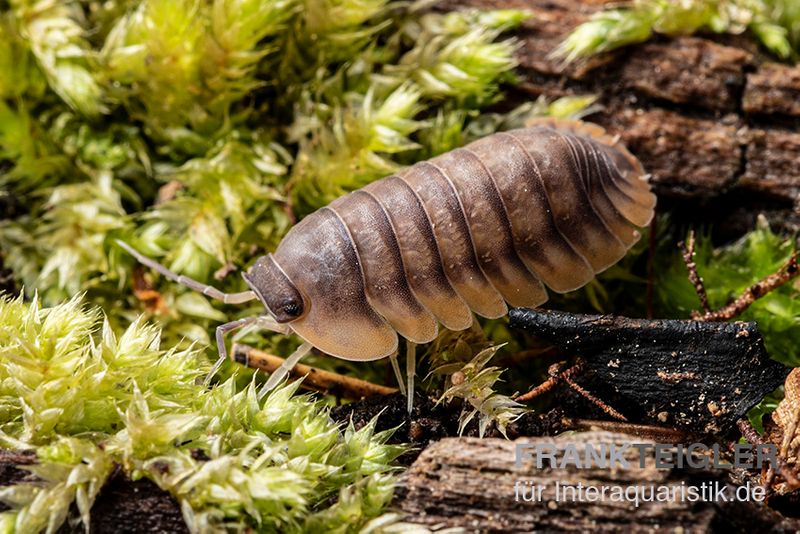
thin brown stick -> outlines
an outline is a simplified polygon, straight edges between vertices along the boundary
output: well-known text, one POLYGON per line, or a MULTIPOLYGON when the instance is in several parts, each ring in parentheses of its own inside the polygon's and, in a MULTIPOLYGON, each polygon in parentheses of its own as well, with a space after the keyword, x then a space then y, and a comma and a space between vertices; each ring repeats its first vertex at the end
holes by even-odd
MULTIPOLYGON (((289 373, 290 379, 303 379, 302 387, 317 391, 334 394, 342 398, 356 400, 376 395, 385 395, 397 392, 397 389, 376 384, 363 380, 316 368, 301 364, 297 364, 289 373)), ((233 345, 233 356, 236 361, 249 367, 259 369, 269 373, 273 372, 283 363, 284 359, 245 345, 233 345)))
POLYGON ((530 400, 538 396, 551 390, 557 384, 562 381, 579 394, 597 406, 606 413, 612 417, 621 421, 628 421, 623 415, 601 400, 590 393, 572 379, 572 376, 580 372, 583 368, 582 363, 579 359, 575 364, 563 371, 560 370, 561 364, 557 363, 550 366, 548 370, 549 377, 546 381, 535 387, 528 392, 515 398, 515 400, 520 402, 530 400))
POLYGON ((740 315, 757 300, 772 291, 784 285, 800 275, 800 269, 798 265, 798 254, 796 250, 779 270, 779 271, 768 276, 744 290, 740 296, 728 305, 716 311, 708 311, 704 314, 693 314, 693 319, 704 321, 722 321, 729 320, 740 315))
POLYGON ((572 419, 564 418, 563 423, 565 428, 584 431, 599 430, 611 432, 627 434, 655 441, 661 443, 692 443, 698 440, 700 436, 686 431, 669 427, 613 421, 585 419, 572 419))
POLYGON ((737 421, 737 426, 742 434, 746 441, 752 445, 759 445, 763 443, 763 439, 762 438, 757 431, 747 419, 743 418, 737 421))
POLYGON ((703 310, 707 315, 712 311, 710 307, 703 280, 699 275, 697 271, 697 266, 695 260, 695 253, 696 243, 694 231, 691 230, 685 243, 683 241, 678 244, 682 251, 683 259, 689 274, 689 280, 693 285, 701 304, 703 310))
POLYGON ((559 372, 560 364, 554 364, 549 368, 548 373, 551 376, 546 380, 526 393, 515 397, 514 400, 521 402, 531 400, 549 391, 558 384, 559 380, 572 375, 580 371, 582 367, 579 362, 562 372, 559 372))
POLYGON ((655 260, 657 240, 656 241, 657 227, 657 218, 655 215, 650 223, 648 245, 647 279, 645 304, 646 308, 646 318, 651 319, 654 317, 654 296, 655 260))
POLYGON ((569 377, 564 377, 561 379, 575 391, 598 407, 610 416, 624 422, 628 419, 612 407, 590 393, 574 381, 569 377))

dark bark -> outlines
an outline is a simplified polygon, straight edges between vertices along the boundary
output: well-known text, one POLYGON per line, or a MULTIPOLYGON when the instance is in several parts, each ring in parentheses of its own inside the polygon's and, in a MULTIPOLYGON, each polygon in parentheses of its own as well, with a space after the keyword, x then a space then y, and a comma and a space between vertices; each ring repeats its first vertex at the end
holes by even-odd
MULTIPOLYGON (((91 518, 91 532, 96 533, 120 534, 157 533, 181 534, 188 531, 178 504, 172 496, 147 479, 132 481, 120 473, 110 480, 99 495, 92 509, 91 518)), ((76 532, 84 532, 82 525, 77 528, 76 532)))
MULTIPOLYGON (((178 504, 170 494, 162 490, 151 481, 144 479, 136 481, 131 480, 118 471, 111 477, 98 496, 91 510, 91 533, 122 533, 127 534, 150 533, 181 533, 188 532, 178 504)), ((31 451, 17 451, 0 449, 0 487, 18 484, 35 484, 40 480, 24 467, 37 464, 36 454, 31 451)), ((73 505, 70 517, 58 531, 62 533, 81 533, 86 531, 80 522, 77 508, 73 505)), ((0 512, 9 508, 0 502, 0 512)))

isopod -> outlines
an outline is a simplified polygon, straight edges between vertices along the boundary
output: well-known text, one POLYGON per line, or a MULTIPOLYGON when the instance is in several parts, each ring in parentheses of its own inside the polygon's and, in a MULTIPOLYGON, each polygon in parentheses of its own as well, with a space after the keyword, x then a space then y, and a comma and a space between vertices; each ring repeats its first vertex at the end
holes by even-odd
POLYGON ((578 121, 543 119, 526 128, 497 133, 415 165, 344 196, 306 217, 291 229, 273 253, 258 258, 243 275, 250 291, 228 294, 175 273, 120 242, 139 261, 175 281, 227 303, 240 303, 258 298, 269 314, 235 321, 216 328, 220 358, 211 373, 227 358, 223 334, 252 323, 278 332, 298 334, 305 342, 273 373, 262 391, 273 389, 312 347, 340 359, 368 361, 390 357, 397 375, 398 332, 407 341, 407 379, 409 406, 412 400, 415 344, 431 342, 437 335, 439 323, 449 330, 464 330, 472 324, 473 313, 490 319, 506 315, 508 307, 536 307, 548 300, 547 288, 560 294, 579 288, 622 257, 640 237, 637 227, 649 225, 656 203, 642 165, 627 149, 598 126, 578 121))

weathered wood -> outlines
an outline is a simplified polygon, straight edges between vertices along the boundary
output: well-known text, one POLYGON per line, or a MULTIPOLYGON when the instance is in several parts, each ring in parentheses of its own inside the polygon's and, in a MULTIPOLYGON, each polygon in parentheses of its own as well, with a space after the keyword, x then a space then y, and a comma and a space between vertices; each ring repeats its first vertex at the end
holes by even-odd
POLYGON ((741 161, 742 155, 739 120, 734 117, 727 117, 723 120, 688 116, 679 112, 660 108, 647 109, 628 107, 608 109, 594 119, 609 130, 621 134, 627 147, 641 159, 647 171, 652 174, 656 192, 661 196, 686 198, 714 191, 722 192, 735 183, 741 171, 741 161))
POLYGON ((586 93, 596 93, 604 109, 588 118, 620 136, 652 175, 662 210, 677 210, 680 220, 712 224, 729 237, 749 227, 756 212, 764 212, 775 226, 792 231, 800 227, 800 67, 778 64, 760 52, 751 35, 661 38, 567 65, 551 54, 575 26, 585 21, 606 2, 599 0, 469 0, 465 2, 443 2, 440 9, 459 9, 464 6, 486 8, 518 8, 530 11, 532 16, 515 35, 522 41, 517 54, 522 85, 510 95, 518 100, 544 95, 549 98, 586 93))
POLYGON ((619 64, 619 88, 636 92, 651 99, 662 100, 675 104, 694 106, 699 105, 713 111, 732 112, 738 109, 745 81, 744 68, 752 62, 752 56, 746 51, 728 46, 724 46, 702 38, 684 37, 673 40, 641 44, 630 57, 619 64))
MULTIPOLYGON (((783 197, 797 199, 800 194, 800 131, 787 129, 773 128, 751 128, 747 136, 748 142, 744 156, 746 164, 743 175, 736 185, 739 188, 779 199, 783 197)), ((796 199, 795 208, 800 207, 800 203, 796 199)), ((800 106, 800 97, 795 102, 800 106)))
MULTIPOLYGON (((551 342, 567 355, 581 357, 586 378, 592 381, 587 388, 602 399, 602 392, 611 391, 616 398, 612 405, 631 421, 667 425, 692 431, 725 435, 736 431, 736 422, 766 395, 782 384, 790 369, 769 358, 755 323, 700 322, 685 320, 651 320, 522 309, 511 309, 510 325, 551 342)), ((579 376, 576 381, 584 385, 579 376)))
POLYGON ((746 88, 743 97, 743 111, 752 114, 768 114, 783 115, 789 117, 800 117, 800 66, 793 67, 774 63, 767 63, 762 65, 754 72, 748 74, 746 88))
MULTIPOLYGON (((627 435, 602 432, 588 432, 549 438, 523 438, 515 442, 499 439, 450 438, 434 443, 425 450, 407 472, 403 489, 394 502, 408 515, 407 520, 424 524, 463 528, 469 531, 495 532, 566 531, 684 532, 736 531, 791 527, 781 516, 758 502, 715 503, 709 502, 641 502, 638 507, 632 502, 619 502, 609 499, 592 502, 556 502, 555 484, 582 484, 586 487, 646 485, 701 488, 702 483, 728 485, 727 471, 718 468, 696 469, 658 469, 651 451, 643 468, 636 462, 629 468, 551 468, 546 464, 539 470, 530 460, 516 466, 516 444, 522 443, 583 446, 604 443, 653 443, 647 440, 627 435), (528 481, 545 486, 540 502, 516 501, 514 484, 528 481)), ((625 457, 631 460, 635 455, 629 450, 625 457)))

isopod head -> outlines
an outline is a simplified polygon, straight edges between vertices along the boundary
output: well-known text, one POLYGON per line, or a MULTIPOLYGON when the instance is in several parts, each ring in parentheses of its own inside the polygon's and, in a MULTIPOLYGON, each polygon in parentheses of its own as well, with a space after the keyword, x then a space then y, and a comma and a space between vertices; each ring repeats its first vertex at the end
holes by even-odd
POLYGON ((363 280, 358 261, 343 225, 330 210, 324 208, 311 216, 306 217, 290 230, 273 255, 262 257, 250 268, 248 283, 276 320, 286 323, 296 334, 324 353, 346 360, 367 361, 385 358, 397 351, 398 341, 395 331, 372 308, 364 298, 363 280), (297 305, 299 309, 296 316, 291 315, 297 305))
POLYGON ((273 255, 269 254, 258 259, 243 276, 246 282, 266 308, 269 313, 274 316, 278 323, 287 323, 295 320, 302 316, 306 308, 305 300, 298 289, 275 261, 273 255))

